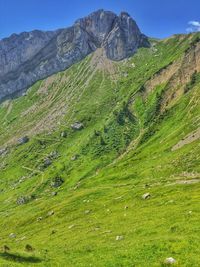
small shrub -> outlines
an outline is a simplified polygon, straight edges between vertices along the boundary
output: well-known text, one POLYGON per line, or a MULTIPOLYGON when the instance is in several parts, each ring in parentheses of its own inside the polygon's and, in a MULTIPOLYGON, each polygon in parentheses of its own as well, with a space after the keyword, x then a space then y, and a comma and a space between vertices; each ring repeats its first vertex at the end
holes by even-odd
POLYGON ((32 246, 28 244, 25 246, 25 250, 28 252, 32 252, 34 250, 32 246))

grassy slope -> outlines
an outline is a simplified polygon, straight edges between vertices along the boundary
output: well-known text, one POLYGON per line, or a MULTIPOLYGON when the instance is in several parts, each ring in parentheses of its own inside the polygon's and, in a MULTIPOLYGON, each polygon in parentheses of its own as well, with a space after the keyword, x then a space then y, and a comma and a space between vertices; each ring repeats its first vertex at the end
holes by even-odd
POLYGON ((199 139, 173 152, 170 150, 182 138, 199 127, 199 79, 162 117, 157 113, 159 97, 166 85, 157 86, 147 98, 145 102, 138 92, 147 80, 162 68, 179 59, 190 45, 192 37, 177 36, 165 41, 156 43, 155 49, 140 49, 136 55, 123 63, 113 63, 116 74, 113 78, 106 72, 91 67, 92 55, 64 72, 54 75, 51 81, 40 81, 30 88, 27 95, 0 106, 0 142, 2 146, 9 145, 9 154, 1 158, 0 186, 1 216, 0 226, 2 230, 0 236, 1 245, 7 244, 11 249, 9 254, 0 253, 0 266, 84 266, 163 266, 164 259, 171 256, 178 260, 177 266, 199 266, 199 205, 198 201, 200 184, 179 184, 176 180, 199 178, 199 139), (51 196, 53 189, 49 186, 51 179, 57 176, 62 177, 65 181, 55 197, 51 196), (44 160, 52 151, 56 151, 60 154, 47 169, 42 168, 44 160), (34 199, 22 206, 16 205, 16 200, 20 195, 27 196, 33 195, 34 199), (16 141, 13 136, 20 137, 28 133, 30 141, 22 146, 16 146, 16 141), (83 121, 84 129, 78 132, 71 131, 70 124, 76 121, 83 121), (147 192, 151 192, 152 197, 145 202, 140 197, 147 192), (27 243, 36 249, 32 252, 25 252, 24 248, 27 243), (67 138, 61 138, 60 134, 64 129, 67 133, 67 138), (80 155, 77 160, 71 162, 71 157, 76 154, 80 155), (23 176, 27 177, 23 183, 16 183, 23 176), (9 233, 16 233, 16 239, 9 238, 9 233), (48 217, 47 212, 54 210, 54 215, 48 217), (122 236, 124 240, 116 241, 116 236, 122 236), (38 217, 42 217, 42 221, 37 221, 38 217), (31 111, 24 116, 26 110, 31 111), (90 211, 87 215, 86 210, 90 211))

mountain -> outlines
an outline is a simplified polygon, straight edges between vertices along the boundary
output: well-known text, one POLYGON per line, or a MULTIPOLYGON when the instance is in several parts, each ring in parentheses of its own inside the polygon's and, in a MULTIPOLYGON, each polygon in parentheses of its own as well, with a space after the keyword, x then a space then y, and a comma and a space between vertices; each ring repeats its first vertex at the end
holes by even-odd
POLYGON ((29 33, 25 32, 18 35, 14 34, 0 41, 0 100, 11 95, 15 95, 24 91, 36 81, 47 77, 57 72, 65 69, 84 58, 89 54, 98 48, 103 47, 108 58, 114 60, 120 60, 128 57, 134 54, 138 47, 149 45, 147 38, 141 33, 136 23, 127 13, 123 12, 118 16, 111 12, 100 10, 91 14, 87 17, 77 20, 73 26, 68 28, 50 32, 34 31, 29 33))
MULTIPOLYGON (((200 32, 186 35, 177 35, 161 40, 148 38, 148 45, 138 48, 133 54, 122 60, 113 60, 105 52, 105 47, 100 46, 81 60, 67 68, 35 83, 20 97, 13 99, 8 99, 0 104, 0 230, 0 245, 3 249, 0 253, 0 266, 55 266, 78 267, 95 266, 99 267, 166 266, 171 265, 185 267, 191 266, 198 267, 200 260, 199 251, 200 235, 199 237, 200 148, 200 32)), ((48 37, 42 38, 46 43, 53 33, 49 33, 48 37)), ((38 46, 43 45, 38 41, 38 46)))

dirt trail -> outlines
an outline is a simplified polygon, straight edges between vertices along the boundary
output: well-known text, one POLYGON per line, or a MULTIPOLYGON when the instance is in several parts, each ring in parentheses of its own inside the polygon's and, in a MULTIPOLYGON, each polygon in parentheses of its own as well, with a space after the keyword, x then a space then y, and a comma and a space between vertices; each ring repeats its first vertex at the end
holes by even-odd
POLYGON ((4 120, 6 120, 9 114, 11 113, 13 105, 12 101, 8 101, 7 104, 7 111, 3 119, 4 120))
POLYGON ((200 179, 190 179, 188 180, 177 180, 174 182, 167 184, 166 185, 166 186, 170 186, 179 184, 180 185, 188 185, 193 184, 200 183, 200 179))

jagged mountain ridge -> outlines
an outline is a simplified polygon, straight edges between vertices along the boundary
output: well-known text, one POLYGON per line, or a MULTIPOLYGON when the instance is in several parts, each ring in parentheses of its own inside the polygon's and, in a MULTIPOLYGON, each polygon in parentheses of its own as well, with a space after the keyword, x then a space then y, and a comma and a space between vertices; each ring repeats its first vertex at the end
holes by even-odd
POLYGON ((130 17, 128 13, 122 12, 119 16, 109 11, 99 10, 84 18, 77 20, 73 26, 68 28, 50 32, 35 31, 27 33, 23 33, 18 35, 14 34, 0 41, 0 100, 6 97, 21 91, 25 90, 35 82, 48 76, 63 70, 84 58, 99 47, 103 47, 108 58, 114 60, 121 60, 130 56, 140 47, 149 45, 147 38, 141 33, 135 21, 130 17))

